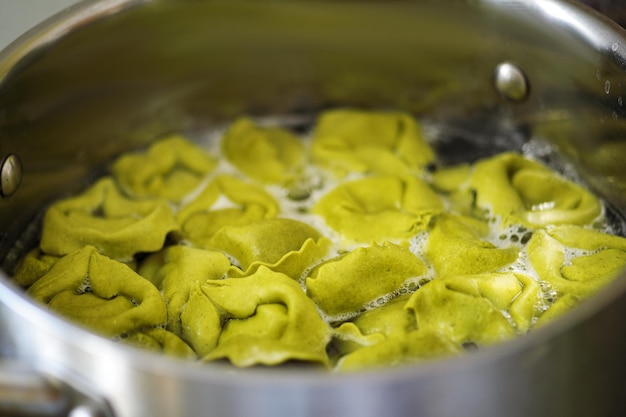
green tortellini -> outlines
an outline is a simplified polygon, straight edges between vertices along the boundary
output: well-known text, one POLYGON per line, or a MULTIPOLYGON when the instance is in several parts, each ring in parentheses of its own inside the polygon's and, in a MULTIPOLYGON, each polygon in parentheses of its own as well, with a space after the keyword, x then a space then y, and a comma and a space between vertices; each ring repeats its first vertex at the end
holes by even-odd
POLYGON ((365 312, 352 322, 343 323, 334 333, 334 346, 342 352, 336 368, 342 371, 351 371, 383 366, 397 366, 416 362, 435 357, 451 356, 460 354, 463 350, 460 345, 444 337, 441 333, 418 329, 414 314, 405 306, 410 295, 406 294, 396 298, 381 307, 365 312))
POLYGON ((345 109, 328 111, 321 114, 315 126, 311 148, 311 155, 318 164, 341 177, 351 172, 365 172, 405 176, 421 172, 426 165, 434 161, 434 152, 423 136, 419 126, 410 115, 396 112, 362 111, 345 109))
POLYGON ((398 239, 408 239, 426 228, 433 215, 442 212, 444 207, 437 194, 422 181, 413 177, 375 176, 349 182, 339 185, 321 198, 314 208, 314 212, 322 216, 328 225, 346 238, 357 242, 376 243, 398 239))
MULTIPOLYGON (((207 324, 209 330, 214 330, 218 319, 223 325, 215 348, 204 357, 205 360, 227 358, 237 366, 249 366, 257 364, 273 365, 289 361, 302 361, 328 365, 326 347, 331 336, 331 329, 318 313, 314 303, 306 296, 297 282, 285 275, 261 266, 254 274, 243 278, 232 278, 210 281, 200 286, 201 295, 211 302, 204 305, 212 305, 215 312, 219 312, 219 318, 215 315, 207 316, 211 322, 207 324)), ((183 325, 199 329, 203 328, 195 314, 188 319, 196 323, 187 323, 187 317, 183 318, 183 325)))
POLYGON ((163 199, 144 199, 136 200, 123 197, 110 177, 104 177, 81 195, 65 199, 53 204, 45 213, 40 244, 41 249, 47 254, 62 256, 82 248, 86 245, 94 245, 103 255, 120 260, 130 260, 136 253, 157 251, 162 247, 168 234, 179 229, 172 209, 163 199))
POLYGON ((412 331, 402 338, 392 338, 386 339, 377 344, 366 346, 344 356, 340 360, 337 365, 338 371, 352 371, 368 369, 384 366, 398 366, 412 364, 429 359, 460 355, 464 351, 458 344, 446 338, 439 333, 426 331, 412 331))
POLYGON ((405 366, 433 358, 459 355, 467 350, 511 339, 555 318, 577 305, 626 269, 626 239, 599 231, 608 226, 602 202, 583 188, 537 162, 516 153, 504 153, 472 163, 443 166, 420 131, 420 124, 407 113, 347 110, 328 110, 319 116, 310 137, 243 117, 233 122, 221 137, 210 135, 209 152, 179 134, 169 135, 143 151, 123 155, 112 163, 109 174, 81 194, 53 203, 43 216, 40 241, 15 264, 14 279, 30 296, 62 315, 117 342, 199 362, 225 360, 239 367, 278 365, 291 362, 305 363, 338 371, 352 371, 383 366, 405 366))
POLYGON ((459 344, 468 343, 475 343, 479 345, 487 345, 509 339, 516 335, 515 327, 503 313, 522 291, 522 287, 515 274, 498 274, 460 275, 434 279, 415 292, 407 303, 407 307, 415 313, 418 327, 422 330, 427 329, 444 335, 451 340, 459 344))
POLYGON ((167 247, 163 251, 163 264, 157 271, 154 280, 159 283, 164 298, 167 304, 168 317, 167 322, 168 328, 178 335, 182 334, 182 329, 180 321, 180 316, 188 302, 190 293, 193 288, 208 281, 223 278, 231 263, 224 254, 180 245, 167 247))
POLYGON ((263 183, 287 184, 294 181, 302 172, 304 164, 304 146, 302 141, 287 130, 275 127, 260 127, 247 118, 240 118, 232 124, 226 132, 221 143, 223 156, 240 171, 250 178, 263 183))
POLYGON ((175 134, 162 139, 154 143, 146 152, 126 154, 116 160, 112 167, 112 172, 122 189, 130 195, 141 197, 162 197, 179 204, 185 197, 199 186, 207 173, 211 172, 217 165, 217 159, 182 136, 175 134))
POLYGON ((198 195, 194 200, 181 207, 177 215, 177 219, 180 224, 185 238, 200 246, 207 246, 213 235, 225 226, 243 226, 261 219, 276 217, 279 210, 279 206, 273 197, 261 187, 244 181, 232 176, 222 175, 214 178, 198 195))
POLYGON ((129 345, 148 350, 168 355, 185 359, 197 359, 197 356, 193 349, 178 336, 172 332, 166 330, 162 328, 152 328, 140 332, 134 333, 122 339, 123 342, 129 345))
POLYGON ((519 249, 513 246, 501 248, 488 241, 489 227, 486 223, 465 216, 443 215, 436 218, 432 227, 425 250, 425 254, 433 266, 437 274, 444 276, 463 274, 472 274, 496 271, 514 262, 518 257, 519 249))
POLYGON ((588 297, 617 276, 626 266, 626 239, 618 236, 613 236, 597 231, 576 226, 556 226, 543 230, 536 231, 528 244, 528 255, 530 263, 537 272, 542 281, 548 284, 556 293, 557 303, 550 307, 551 315, 557 314, 558 309, 564 311, 572 307, 576 302, 588 297), (567 302, 559 303, 560 298, 566 298, 567 302))
POLYGON ((27 287, 31 285, 48 272, 60 257, 46 254, 42 252, 39 248, 35 248, 27 253, 17 264, 13 275, 13 279, 16 284, 23 287, 27 287))
POLYGON ((601 214, 602 209, 600 201, 588 191, 576 184, 563 178, 543 165, 514 153, 506 153, 477 162, 468 181, 469 186, 476 194, 476 204, 481 208, 503 218, 505 222, 540 227, 558 224, 567 224, 584 225, 589 224, 601 214))
POLYGON ((250 275, 261 265, 269 266, 274 270, 284 273, 297 280, 305 269, 325 256, 330 248, 330 241, 322 237, 318 231, 309 225, 295 220, 282 218, 274 218, 261 220, 244 226, 228 226, 221 229, 212 238, 210 244, 214 249, 225 252, 236 261, 236 266, 230 269, 229 274, 236 276, 250 275))
POLYGON ((411 279, 416 280, 427 272, 426 268, 422 261, 406 248, 395 244, 387 243, 381 246, 358 248, 349 253, 330 260, 314 268, 306 282, 307 293, 328 316, 335 316, 349 314, 360 311, 367 304, 376 300, 381 297, 387 297, 394 292, 399 290, 411 279))
POLYGON ((135 332, 147 328, 165 325, 167 315, 165 303, 157 288, 126 265, 102 255, 93 246, 86 246, 57 261, 49 271, 28 288, 28 294, 36 300, 46 305, 52 310, 88 328, 109 336, 118 336, 135 332))

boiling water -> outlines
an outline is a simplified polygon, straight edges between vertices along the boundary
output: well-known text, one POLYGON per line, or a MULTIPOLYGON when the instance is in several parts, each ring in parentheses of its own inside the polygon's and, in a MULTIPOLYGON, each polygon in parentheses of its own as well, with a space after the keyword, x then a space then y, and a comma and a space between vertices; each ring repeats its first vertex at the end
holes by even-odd
MULTIPOLYGON (((541 161, 568 179, 582 183, 573 167, 547 143, 538 139, 530 139, 520 133, 512 133, 507 136, 490 137, 454 130, 448 127, 425 123, 423 128, 437 155, 439 166, 449 166, 462 162, 471 163, 481 158, 490 156, 506 151, 516 151, 532 159, 541 161)), ((299 183, 287 189, 279 186, 269 186, 265 189, 271 193, 280 206, 280 216, 300 221, 309 224, 335 243, 334 248, 320 263, 361 246, 357 243, 346 243, 337 232, 327 226, 323 218, 312 213, 312 209, 320 197, 342 183, 361 178, 362 174, 351 174, 339 181, 309 163, 299 183)), ((504 268, 501 272, 519 272, 536 279, 542 287, 544 298, 537 308, 544 311, 555 299, 555 292, 539 278, 528 262, 525 245, 532 235, 531 231, 520 226, 512 226, 504 230, 500 227, 498 218, 493 218, 490 224, 493 230, 486 240, 500 248, 515 246, 520 249, 520 255, 514 263, 504 268)), ((410 240, 409 248, 428 267, 425 274, 407 280, 404 285, 391 293, 379 296, 364 305, 358 312, 330 317, 320 313, 333 326, 350 319, 365 311, 381 306, 397 296, 413 293, 435 277, 432 265, 424 259, 424 251, 428 236, 428 232, 421 232, 410 240)), ((309 145, 314 118, 306 116, 258 119, 254 121, 260 125, 282 126, 293 131, 303 138, 305 146, 309 145)), ((226 126, 208 131, 185 132, 187 136, 216 156, 220 155, 219 143, 225 130, 226 126)), ((605 206, 604 227, 608 233, 622 235, 626 229, 626 222, 617 212, 605 206)), ((184 199, 183 203, 193 200, 207 183, 218 174, 234 174, 238 171, 223 158, 219 158, 219 166, 198 188, 184 199)), ((38 223, 28 229, 21 241, 16 244, 16 250, 7 258, 18 259, 34 241, 39 232, 38 223)), ((237 205, 222 195, 212 208, 225 208, 237 205)), ((311 265, 300 277, 299 282, 305 292, 305 279, 315 265, 311 265)), ((566 258, 588 254, 580 251, 569 251, 566 258)), ((87 280, 81 291, 89 291, 89 284, 87 280)), ((438 166, 431 166, 434 171, 438 166)))
MULTIPOLYGON (((565 178, 584 186, 583 181, 571 164, 548 143, 540 139, 530 138, 522 132, 512 132, 506 135, 487 136, 424 121, 422 128, 437 157, 437 165, 428 168, 432 170, 461 163, 469 163, 507 151, 515 151, 531 159, 540 161, 565 178)), ((289 189, 276 185, 265 186, 280 205, 279 217, 294 219, 310 225, 334 242, 334 249, 322 262, 365 245, 353 242, 348 243, 335 231, 327 226, 322 217, 312 213, 312 209, 321 196, 343 183, 363 178, 366 174, 352 173, 339 180, 309 163, 299 183, 289 189)), ((498 248, 516 247, 520 250, 517 260, 500 271, 524 274, 538 281, 543 291, 543 299, 536 308, 545 311, 556 299, 556 292, 547 284, 543 282, 528 261, 526 245, 533 231, 517 224, 503 229, 498 218, 494 217, 490 220, 491 232, 485 239, 498 248)), ((351 319, 365 311, 379 307, 395 297, 414 292, 436 276, 432 265, 424 259, 425 247, 428 237, 428 232, 420 232, 409 241, 410 249, 423 262, 427 269, 425 274, 408 280, 399 288, 391 293, 380 296, 364 305, 360 311, 331 317, 319 312, 330 323, 335 325, 351 319)), ((306 148, 310 145, 311 134, 315 118, 308 116, 292 116, 254 119, 259 126, 280 126, 288 129, 301 136, 306 148)), ((225 127, 208 132, 195 132, 188 135, 214 155, 220 155, 219 143, 225 131, 225 127)), ((605 205, 603 214, 599 220, 607 234, 625 235, 626 223, 623 217, 605 205)), ((238 171, 222 157, 214 175, 223 173, 230 174, 238 171)), ((566 250, 566 265, 576 256, 588 255, 592 252, 570 248, 566 250)), ((299 282, 305 292, 305 279, 316 265, 312 265, 303 272, 299 282)), ((218 201, 220 207, 229 206, 229 201, 218 201)))

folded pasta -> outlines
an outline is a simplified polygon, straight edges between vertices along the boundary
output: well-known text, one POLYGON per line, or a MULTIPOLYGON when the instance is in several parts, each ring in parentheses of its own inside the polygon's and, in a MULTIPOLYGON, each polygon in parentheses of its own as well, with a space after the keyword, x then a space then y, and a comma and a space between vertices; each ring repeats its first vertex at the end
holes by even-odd
POLYGON ((182 205, 177 214, 177 219, 181 227, 184 237, 199 246, 208 246, 213 235, 225 226, 242 226, 262 219, 275 217, 279 210, 278 204, 272 196, 261 187, 229 175, 222 175, 214 178, 206 185, 192 201, 182 205))
POLYGON ((161 199, 130 199, 121 194, 112 178, 106 177, 97 182, 83 194, 60 201, 54 204, 47 210, 43 220, 42 234, 40 244, 41 249, 47 254, 61 256, 80 249, 87 245, 95 246, 103 255, 121 260, 131 260, 135 254, 142 252, 150 252, 158 250, 162 247, 168 234, 179 229, 173 211, 167 202, 161 199))
POLYGON ((437 278, 415 292, 407 303, 407 307, 415 313, 418 327, 439 333, 458 344, 471 343, 484 346, 512 338, 516 333, 514 326, 503 313, 522 290, 519 280, 512 274, 486 274, 484 275, 462 275, 437 278))
POLYGON ((582 300, 588 297, 617 276, 626 266, 626 239, 616 236, 612 236, 598 231, 577 226, 558 226, 535 232, 528 244, 528 251, 529 261, 542 279, 554 293, 557 302, 550 308, 552 317, 559 311, 565 312, 582 300), (566 302, 559 301, 566 298, 566 302))
POLYGON ((463 274, 474 274, 486 272, 495 272, 512 263, 518 258, 519 249, 512 245, 504 246, 497 246, 489 241, 488 236, 490 232, 488 224, 465 216, 443 215, 435 219, 430 232, 425 250, 425 253, 438 275, 445 276, 463 274))
POLYGON ((202 363, 225 360, 238 367, 273 366, 292 362, 344 372, 387 366, 408 366, 434 358, 453 356, 518 337, 564 314, 617 277, 626 267, 626 238, 613 234, 602 201, 579 185, 532 158, 510 152, 452 166, 442 165, 417 121, 406 113, 340 109, 323 112, 308 132, 241 116, 221 134, 202 139, 211 153, 180 134, 168 135, 144 150, 119 156, 107 174, 82 193, 56 202, 44 213, 38 246, 28 248, 14 270, 14 279, 29 295, 52 310, 119 343, 202 363))
POLYGON ((52 310, 88 328, 108 336, 117 337, 145 329, 164 325, 166 321, 166 308, 165 303, 158 289, 150 282, 139 275, 128 266, 98 253, 94 246, 87 246, 67 255, 54 264, 50 270, 29 287, 28 294, 36 300, 46 305, 52 310))
POLYGON ((558 175, 544 165, 513 153, 505 153, 476 163, 468 182, 469 186, 476 194, 476 203, 478 207, 504 219, 506 223, 510 223, 541 227, 558 224, 588 225, 601 214, 601 205, 598 199, 582 187, 558 175))
POLYGON ((237 366, 250 366, 256 364, 272 365, 289 361, 301 361, 328 365, 326 347, 331 335, 330 327, 319 315, 314 303, 304 294, 298 283, 283 274, 272 271, 262 266, 250 277, 210 281, 200 287, 203 296, 209 299, 219 313, 223 325, 216 347, 205 356, 205 360, 227 358, 237 366))
POLYGON ((262 265, 268 266, 277 271, 285 273, 297 281, 305 269, 324 257, 329 250, 330 243, 327 239, 323 238, 317 230, 306 224, 295 220, 282 218, 260 220, 245 226, 229 226, 223 228, 213 236, 210 243, 211 247, 226 253, 235 261, 229 273, 235 276, 249 275, 262 265))
POLYGON ((217 164, 216 158, 181 135, 175 134, 157 141, 145 152, 124 154, 112 165, 112 173, 124 191, 131 195, 142 197, 162 197, 176 203, 180 202, 200 185, 205 175, 213 170, 217 164))
POLYGON ((287 184, 294 181, 301 173, 304 163, 304 147, 302 141, 288 130, 275 127, 262 127, 255 124, 248 118, 240 118, 233 123, 226 132, 221 143, 223 155, 239 170, 249 177, 264 183, 272 183, 287 184))
POLYGON ((355 313, 360 311, 368 304, 375 301, 382 297, 381 304, 395 292, 399 292, 402 287, 407 286, 409 280, 416 281, 426 273, 426 268, 422 261, 418 258, 405 247, 388 243, 381 246, 373 246, 365 248, 358 248, 349 253, 330 260, 314 268, 306 281, 307 292, 326 314, 332 317, 355 313))
POLYGON ((375 176, 344 183, 338 186, 321 198, 314 208, 314 212, 322 216, 328 225, 349 240, 370 243, 380 243, 396 239, 408 239, 426 228, 432 216, 443 211, 443 204, 435 192, 419 179, 411 177, 375 176))
POLYGON ((435 158, 433 151, 421 132, 420 127, 410 115, 397 112, 381 112, 350 110, 346 109, 326 112, 321 114, 314 129, 311 154, 315 161, 338 176, 344 176, 351 172, 367 172, 380 174, 407 175, 418 173, 435 158))

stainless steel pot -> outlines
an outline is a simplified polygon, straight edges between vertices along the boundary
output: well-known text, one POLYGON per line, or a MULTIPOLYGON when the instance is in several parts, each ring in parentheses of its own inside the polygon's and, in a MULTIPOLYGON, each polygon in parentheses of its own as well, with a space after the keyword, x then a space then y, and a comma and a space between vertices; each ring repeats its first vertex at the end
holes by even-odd
POLYGON ((254 115, 307 115, 331 106, 386 107, 400 108, 448 128, 442 147, 458 146, 470 140, 484 152, 524 146, 527 138, 543 139, 555 145, 618 216, 626 215, 626 33, 614 23, 578 3, 553 0, 394 1, 218 0, 174 1, 99 0, 84 2, 36 27, 0 54, 0 184, 0 257, 3 267, 0 283, 0 351, 5 369, 0 375, 0 414, 8 412, 8 387, 28 397, 35 413, 119 416, 401 416, 617 416, 626 412, 626 327, 626 275, 566 316, 517 340, 457 358, 403 368, 335 375, 293 368, 241 370, 219 364, 198 365, 121 346, 72 325, 29 301, 10 281, 11 266, 27 244, 41 209, 54 198, 76 190, 99 172, 116 154, 145 145, 164 131, 204 129, 243 113, 254 115), (19 386, 37 388, 25 393, 19 386))

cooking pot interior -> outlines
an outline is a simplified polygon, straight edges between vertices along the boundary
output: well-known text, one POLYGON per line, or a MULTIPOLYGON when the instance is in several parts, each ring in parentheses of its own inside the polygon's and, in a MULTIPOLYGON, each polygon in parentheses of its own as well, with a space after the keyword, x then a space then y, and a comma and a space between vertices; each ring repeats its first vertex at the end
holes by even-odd
MULTIPOLYGON (((574 3, 550 1, 304 1, 117 1, 89 1, 35 29, 0 55, 0 156, 17 155, 23 165, 23 177, 17 193, 0 201, 0 257, 6 275, 37 236, 36 224, 43 208, 55 198, 77 191, 98 176, 119 153, 143 147, 169 132, 187 132, 193 137, 221 127, 239 115, 284 120, 305 125, 320 111, 331 108, 400 109, 413 114, 436 132, 435 145, 446 163, 534 145, 541 155, 544 141, 557 149, 581 179, 606 201, 617 220, 626 215, 626 127, 623 101, 626 96, 626 36, 619 27, 574 3), (497 83, 501 63, 510 64, 522 74, 522 94, 516 95, 497 83)), ((568 396, 584 389, 561 380, 569 389, 568 396)), ((492 414, 512 411, 496 402, 492 414)), ((626 344, 623 338, 614 342, 614 350, 626 344)), ((589 365, 601 367, 610 355, 589 365)), ((554 398, 562 401, 567 394, 562 389, 554 398)), ((407 410, 401 399, 397 415, 407 410)), ((139 410, 122 407, 122 415, 139 410)), ((510 402, 523 398, 511 393, 510 402)), ((494 373, 475 375, 493 379, 494 373)), ((115 397, 115 388, 108 386, 109 394, 115 397)), ((623 310, 613 306, 613 315, 623 310)), ((151 415, 160 415, 156 405, 151 415)), ((618 293, 624 289, 622 276, 618 293)))

